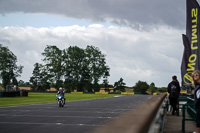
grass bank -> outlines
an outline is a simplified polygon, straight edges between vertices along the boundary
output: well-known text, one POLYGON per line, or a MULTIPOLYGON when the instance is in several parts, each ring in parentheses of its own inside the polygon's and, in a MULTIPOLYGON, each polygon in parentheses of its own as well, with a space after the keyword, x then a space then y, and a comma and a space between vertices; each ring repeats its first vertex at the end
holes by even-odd
MULTIPOLYGON (((56 93, 43 93, 33 92, 29 92, 28 95, 28 97, 1 97, 0 100, 0 107, 14 106, 23 105, 35 104, 50 103, 56 102, 56 93)), ((66 101, 87 100, 88 99, 96 99, 112 97, 116 96, 116 94, 110 94, 106 95, 102 94, 71 94, 65 93, 66 101)))

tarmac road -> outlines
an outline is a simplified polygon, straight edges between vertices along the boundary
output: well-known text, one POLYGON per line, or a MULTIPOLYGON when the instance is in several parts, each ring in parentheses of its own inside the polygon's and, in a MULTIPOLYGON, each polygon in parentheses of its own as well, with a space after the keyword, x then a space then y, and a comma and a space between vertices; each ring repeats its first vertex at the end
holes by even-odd
POLYGON ((33 105, 21 106, 8 107, 4 107, 0 108, 0 133, 87 133, 98 127, 104 126, 108 122, 112 120, 116 119, 122 114, 136 107, 137 105, 142 103, 152 96, 146 95, 132 95, 130 96, 122 96, 118 97, 101 99, 80 101, 66 102, 65 107, 59 108, 57 103, 33 105))

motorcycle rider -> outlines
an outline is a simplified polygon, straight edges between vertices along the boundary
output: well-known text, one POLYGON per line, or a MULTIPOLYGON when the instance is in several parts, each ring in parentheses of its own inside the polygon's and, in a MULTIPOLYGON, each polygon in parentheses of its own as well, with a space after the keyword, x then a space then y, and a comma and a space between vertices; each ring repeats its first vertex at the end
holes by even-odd
POLYGON ((64 105, 65 103, 65 98, 66 100, 64 90, 62 87, 60 87, 57 93, 58 96, 59 94, 63 95, 64 99, 64 105))

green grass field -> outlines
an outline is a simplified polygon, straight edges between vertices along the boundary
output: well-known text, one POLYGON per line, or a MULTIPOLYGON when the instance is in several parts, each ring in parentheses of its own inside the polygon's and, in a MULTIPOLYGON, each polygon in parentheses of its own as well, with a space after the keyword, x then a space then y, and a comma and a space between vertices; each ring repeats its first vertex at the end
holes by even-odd
MULTIPOLYGON (((0 100, 0 107, 14 106, 21 105, 35 104, 50 103, 56 102, 56 93, 45 93, 29 92, 28 95, 28 97, 1 97, 0 100)), ((104 94, 71 94, 67 93, 65 94, 66 100, 67 101, 83 100, 90 99, 96 99, 112 97, 116 96, 118 94, 110 94, 106 95, 104 94)))

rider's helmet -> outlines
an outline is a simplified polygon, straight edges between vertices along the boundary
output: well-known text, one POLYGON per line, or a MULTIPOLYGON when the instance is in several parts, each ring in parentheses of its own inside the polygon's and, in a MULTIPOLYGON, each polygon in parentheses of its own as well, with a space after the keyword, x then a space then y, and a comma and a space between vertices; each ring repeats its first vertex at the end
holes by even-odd
POLYGON ((61 88, 60 86, 59 91, 62 91, 62 87, 61 88))

